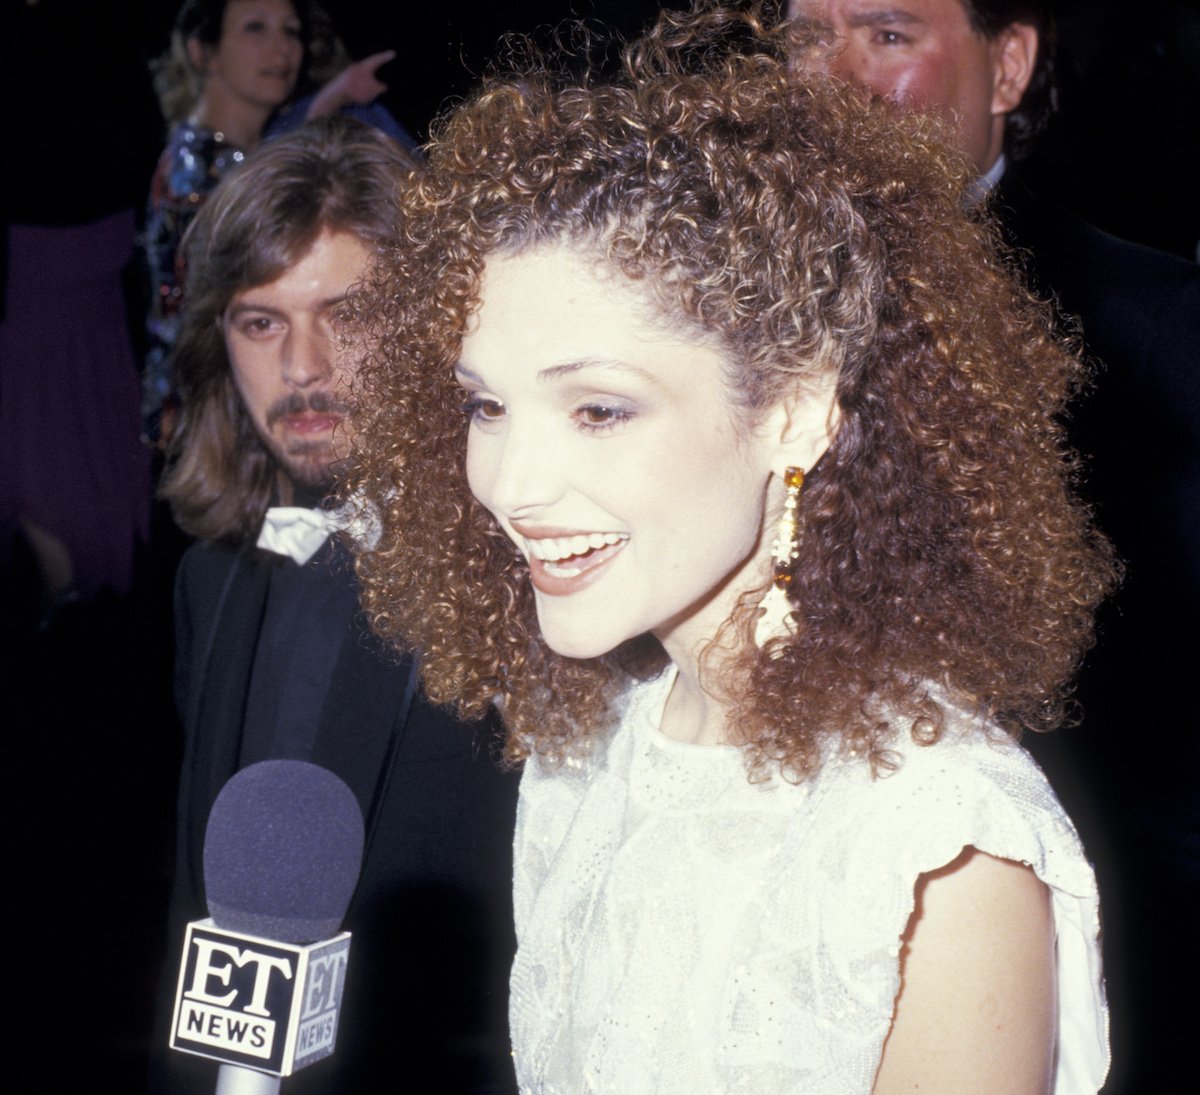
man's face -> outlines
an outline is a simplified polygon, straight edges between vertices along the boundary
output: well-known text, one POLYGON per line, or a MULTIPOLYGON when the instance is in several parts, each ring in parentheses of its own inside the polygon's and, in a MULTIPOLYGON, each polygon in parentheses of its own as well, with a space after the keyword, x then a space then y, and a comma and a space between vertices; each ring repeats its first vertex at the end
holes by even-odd
POLYGON ((990 168, 1002 151, 1005 116, 1019 104, 1031 75, 1038 37, 1033 27, 1015 23, 991 39, 973 29, 962 0, 790 0, 790 14, 830 25, 838 40, 829 54, 820 50, 810 63, 841 79, 857 83, 891 99, 907 109, 938 112, 952 121, 960 134, 960 146, 980 174, 990 168))
POLYGON ((340 386, 348 379, 346 362, 339 360, 333 326, 335 314, 353 284, 365 274, 369 251, 362 241, 351 233, 323 231, 300 261, 274 281, 237 292, 222 316, 223 332, 235 383, 257 432, 281 468, 281 495, 289 496, 294 485, 325 492, 332 486, 334 462, 346 453, 349 440, 347 413, 340 386))

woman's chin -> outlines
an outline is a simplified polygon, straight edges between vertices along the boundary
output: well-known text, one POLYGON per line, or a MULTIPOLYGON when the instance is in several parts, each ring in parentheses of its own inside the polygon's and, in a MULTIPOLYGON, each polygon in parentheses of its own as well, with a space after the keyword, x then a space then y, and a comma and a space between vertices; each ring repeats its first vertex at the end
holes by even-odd
POLYGON ((593 626, 589 626, 585 620, 578 625, 565 625, 560 621, 547 620, 539 616, 539 622, 543 640, 552 651, 560 656, 576 660, 587 660, 601 657, 609 653, 630 636, 621 636, 615 639, 602 634, 593 626))

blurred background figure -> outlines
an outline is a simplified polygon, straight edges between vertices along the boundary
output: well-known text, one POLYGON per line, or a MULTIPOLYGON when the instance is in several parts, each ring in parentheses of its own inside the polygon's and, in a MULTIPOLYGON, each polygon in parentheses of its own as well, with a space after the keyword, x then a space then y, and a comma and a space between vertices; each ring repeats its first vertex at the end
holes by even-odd
POLYGON ((0 331, 0 493, 6 577, 15 583, 4 609, 5 619, 21 625, 44 624, 65 604, 131 589, 135 554, 147 531, 150 492, 146 457, 137 447, 137 368, 128 328, 122 275, 133 254, 135 217, 153 154, 154 102, 129 13, 113 0, 76 7, 61 0, 6 7, 7 43, 21 42, 6 58, 5 73, 25 94, 6 94, 6 160, 0 266, 3 290, 0 331), (95 97, 98 86, 107 90, 103 105, 95 97))
POLYGON ((176 19, 170 47, 156 64, 156 83, 164 115, 173 128, 152 180, 144 239, 152 281, 147 327, 149 344, 143 381, 143 427, 146 439, 155 444, 167 438, 178 407, 168 358, 178 330, 183 291, 176 257, 185 231, 207 196, 225 173, 264 139, 316 117, 347 109, 412 150, 414 142, 384 108, 370 105, 387 87, 376 79, 376 70, 395 56, 393 50, 377 53, 351 66, 323 10, 302 0, 186 0, 176 19), (319 80, 320 86, 297 100, 297 94, 319 80))
POLYGON ((171 814, 169 664, 158 661, 139 582, 150 509, 149 455, 141 444, 136 331, 142 323, 138 278, 132 276, 136 224, 162 135, 145 54, 154 26, 152 0, 41 0, 4 5, 0 13, 0 62, 4 163, 0 217, 0 632, 4 642, 5 680, 14 693, 6 715, 6 764, 17 789, 5 797, 7 831, 23 834, 10 844, 6 870, 21 898, 9 904, 9 926, 22 941, 11 956, 23 1003, 15 1034, 31 1052, 9 1079, 19 1089, 100 1088, 119 1073, 110 1063, 134 1059, 154 994, 149 957, 159 945, 139 913, 163 900, 161 840, 171 814), (80 1023, 68 1054, 47 1020, 64 1006, 64 986, 85 972, 94 984, 114 985, 104 1024, 80 1023))

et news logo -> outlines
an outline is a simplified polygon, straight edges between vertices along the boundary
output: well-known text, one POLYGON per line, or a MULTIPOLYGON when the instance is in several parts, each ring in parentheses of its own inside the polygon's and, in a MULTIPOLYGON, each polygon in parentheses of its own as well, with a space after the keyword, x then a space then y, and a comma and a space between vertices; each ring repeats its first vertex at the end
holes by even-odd
POLYGON ((349 932, 319 943, 301 946, 222 931, 209 920, 189 923, 177 991, 170 1044, 173 1048, 284 1076, 333 1052, 349 947, 349 932))

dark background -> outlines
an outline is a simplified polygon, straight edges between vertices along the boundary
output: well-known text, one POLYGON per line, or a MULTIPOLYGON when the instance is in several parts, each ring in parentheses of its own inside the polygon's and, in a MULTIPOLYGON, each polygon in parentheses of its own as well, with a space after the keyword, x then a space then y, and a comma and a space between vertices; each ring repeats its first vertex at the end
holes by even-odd
MULTIPOLYGON (((21 1022, 8 1048, 18 1091, 137 1090, 141 1083, 164 925, 178 741, 171 696, 170 587, 174 556, 168 537, 165 551, 161 537, 143 560, 134 594, 66 607, 34 627, 20 560, 7 560, 0 625, 9 690, 8 905, 21 1022)), ((1060 4, 1060 112, 1027 168, 1037 188, 1111 232, 1195 259, 1200 236, 1200 4, 1183 0, 1069 0, 1060 4)), ((165 136, 144 65, 167 45, 175 4, 156 0, 6 0, 0 27, 1 221, 44 224, 78 224, 124 207, 139 208, 165 136)), ((400 56, 381 74, 390 86, 384 102, 418 139, 426 138, 431 118, 472 88, 505 31, 528 31, 570 15, 593 18, 633 35, 659 6, 644 0, 528 0, 520 4, 383 0, 329 0, 328 7, 352 57, 394 47, 400 56)))
MULTIPOLYGON (((1028 167, 1038 188, 1110 232, 1195 259, 1200 234, 1200 4, 1192 0, 1062 0, 1058 8, 1060 112, 1028 167)), ((572 15, 594 19, 633 35, 661 6, 646 0, 531 0, 517 4, 465 2, 445 6, 345 0, 332 6, 350 54, 360 57, 381 48, 397 48, 401 57, 389 67, 387 104, 414 134, 425 137, 429 119, 453 96, 465 94, 494 51, 496 40, 507 30, 527 30, 572 15), (420 72, 405 64, 408 56, 420 58, 420 72)))
MULTIPOLYGON (((1194 0, 1058 0, 1060 111, 1028 167, 1038 189, 1111 232, 1195 259, 1200 227, 1200 4, 1194 0)), ((41 223, 61 221, 69 208, 85 202, 85 188, 96 202, 118 185, 142 194, 166 135, 145 80, 141 86, 130 73, 166 48, 176 4, 161 0, 6 0, 4 44, 0 45, 6 165, 3 187, 11 193, 10 220, 41 223), (62 116, 74 118, 73 132, 63 132, 62 116)), ((415 136, 424 140, 432 117, 471 89, 506 31, 530 31, 571 16, 592 19, 634 35, 660 6, 651 0, 524 0, 520 3, 451 0, 447 3, 413 3, 402 0, 329 0, 327 5, 352 57, 392 47, 400 54, 381 74, 390 86, 384 102, 415 136)))
MULTIPOLYGON (((1038 188, 1110 232, 1195 259, 1200 234, 1200 4, 1193 0, 1062 0, 1058 3, 1060 111, 1028 166, 1038 188)), ((332 6, 350 54, 360 57, 381 48, 397 48, 401 57, 389 66, 387 104, 416 136, 425 137, 429 120, 449 99, 466 93, 495 51, 495 43, 506 30, 525 31, 573 15, 596 20, 633 35, 664 5, 645 0, 534 0, 517 4, 463 2, 446 6, 345 0, 332 6), (420 72, 405 64, 407 56, 420 58, 420 72)))

